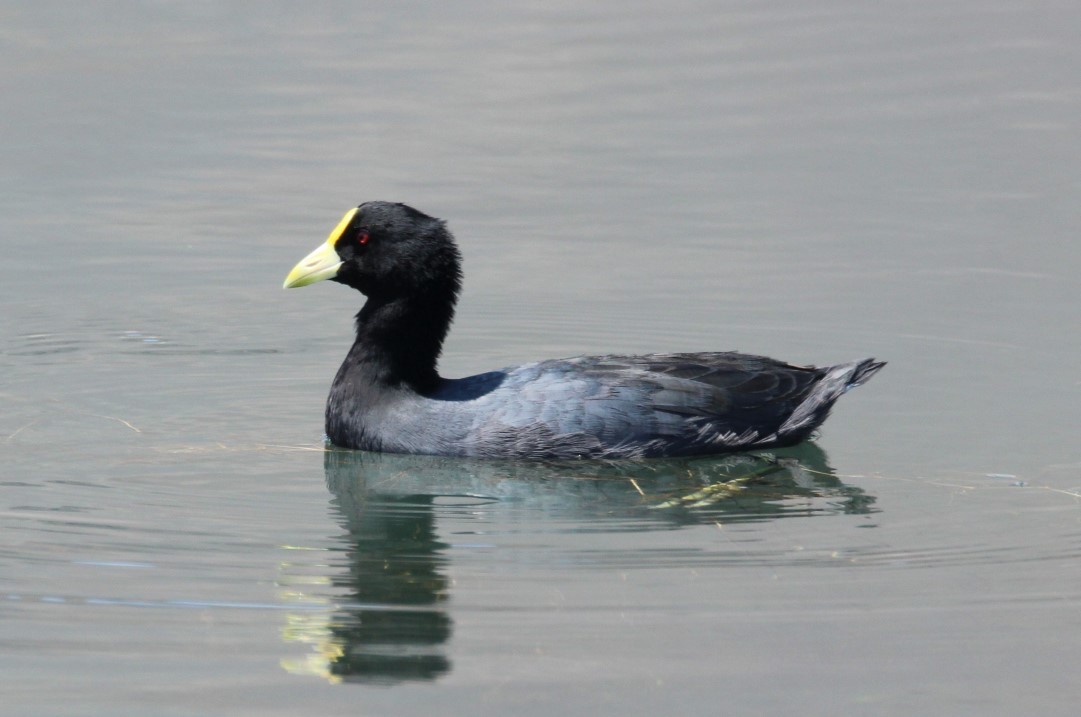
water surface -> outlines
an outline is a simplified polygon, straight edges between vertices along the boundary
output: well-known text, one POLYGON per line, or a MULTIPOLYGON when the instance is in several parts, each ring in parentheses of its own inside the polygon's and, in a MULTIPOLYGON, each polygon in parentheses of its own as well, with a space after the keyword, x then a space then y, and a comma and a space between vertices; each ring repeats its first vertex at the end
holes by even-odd
POLYGON ((1079 10, 1064 3, 907 3, 894 7, 839 1, 821 3, 529 4, 262 6, 260 13, 205 5, 49 6, 9 2, 0 31, 4 132, 0 134, 4 312, 0 312, 0 668, 5 713, 70 715, 710 713, 1072 715, 1081 696, 1067 666, 1077 664, 1081 605, 1080 324, 1077 190, 1081 185, 1079 10), (403 200, 449 221, 465 255, 466 287, 442 367, 454 377, 531 359, 584 353, 738 349, 811 364, 875 356, 891 362, 870 384, 844 397, 815 446, 725 459, 624 464, 523 465, 327 452, 322 443, 323 396, 348 344, 359 297, 333 284, 282 293, 281 278, 353 205, 369 199, 403 200))

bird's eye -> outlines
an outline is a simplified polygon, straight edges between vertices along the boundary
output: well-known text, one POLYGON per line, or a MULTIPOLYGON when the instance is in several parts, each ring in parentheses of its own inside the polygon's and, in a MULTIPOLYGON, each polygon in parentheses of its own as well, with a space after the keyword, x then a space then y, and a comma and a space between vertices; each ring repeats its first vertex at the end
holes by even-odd
POLYGON ((363 246, 367 245, 370 241, 370 234, 364 230, 359 230, 356 236, 356 241, 358 245, 363 246))

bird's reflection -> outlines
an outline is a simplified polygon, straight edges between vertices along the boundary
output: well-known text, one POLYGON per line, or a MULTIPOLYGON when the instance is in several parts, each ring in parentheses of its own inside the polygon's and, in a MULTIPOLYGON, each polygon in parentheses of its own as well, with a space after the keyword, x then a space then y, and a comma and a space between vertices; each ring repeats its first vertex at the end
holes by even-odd
POLYGON ((793 515, 873 512, 874 497, 841 482, 829 467, 824 452, 811 442, 789 449, 770 453, 678 460, 607 462, 522 463, 330 450, 324 454, 325 477, 344 531, 340 539, 345 563, 333 562, 329 581, 344 598, 326 609, 320 619, 304 621, 303 639, 317 646, 304 672, 316 672, 336 681, 385 683, 435 679, 452 669, 445 647, 453 631, 446 605, 450 587, 445 572, 448 546, 438 539, 436 522, 441 510, 459 507, 463 503, 495 506, 512 504, 535 516, 587 521, 607 520, 614 529, 669 529, 701 523, 767 520, 793 515))

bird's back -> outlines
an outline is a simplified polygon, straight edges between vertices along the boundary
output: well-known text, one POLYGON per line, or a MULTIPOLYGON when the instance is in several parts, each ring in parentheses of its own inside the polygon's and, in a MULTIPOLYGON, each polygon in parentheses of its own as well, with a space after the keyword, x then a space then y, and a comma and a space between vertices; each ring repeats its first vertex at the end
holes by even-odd
POLYGON ((762 356, 716 352, 629 356, 607 355, 543 361, 463 379, 446 380, 417 405, 425 431, 412 434, 407 451, 492 457, 545 458, 631 458, 706 454, 793 444, 805 439, 826 417, 831 405, 845 390, 866 380, 884 364, 869 359, 830 367, 797 367, 762 356))

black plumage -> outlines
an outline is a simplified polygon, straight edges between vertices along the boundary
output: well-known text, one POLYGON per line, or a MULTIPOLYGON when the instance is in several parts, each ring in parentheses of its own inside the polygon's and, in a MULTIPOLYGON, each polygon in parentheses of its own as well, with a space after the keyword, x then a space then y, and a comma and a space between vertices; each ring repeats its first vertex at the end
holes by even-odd
POLYGON ((869 359, 827 367, 799 367, 764 357, 726 352, 591 356, 541 361, 459 379, 440 378, 435 366, 450 325, 461 284, 460 254, 445 223, 405 205, 372 201, 349 211, 323 245, 300 262, 286 278, 286 288, 330 278, 359 290, 368 297, 357 317, 357 338, 333 381, 326 409, 326 433, 338 446, 387 452, 509 458, 627 458, 700 455, 795 444, 808 438, 843 392, 867 380, 885 364, 869 359))

